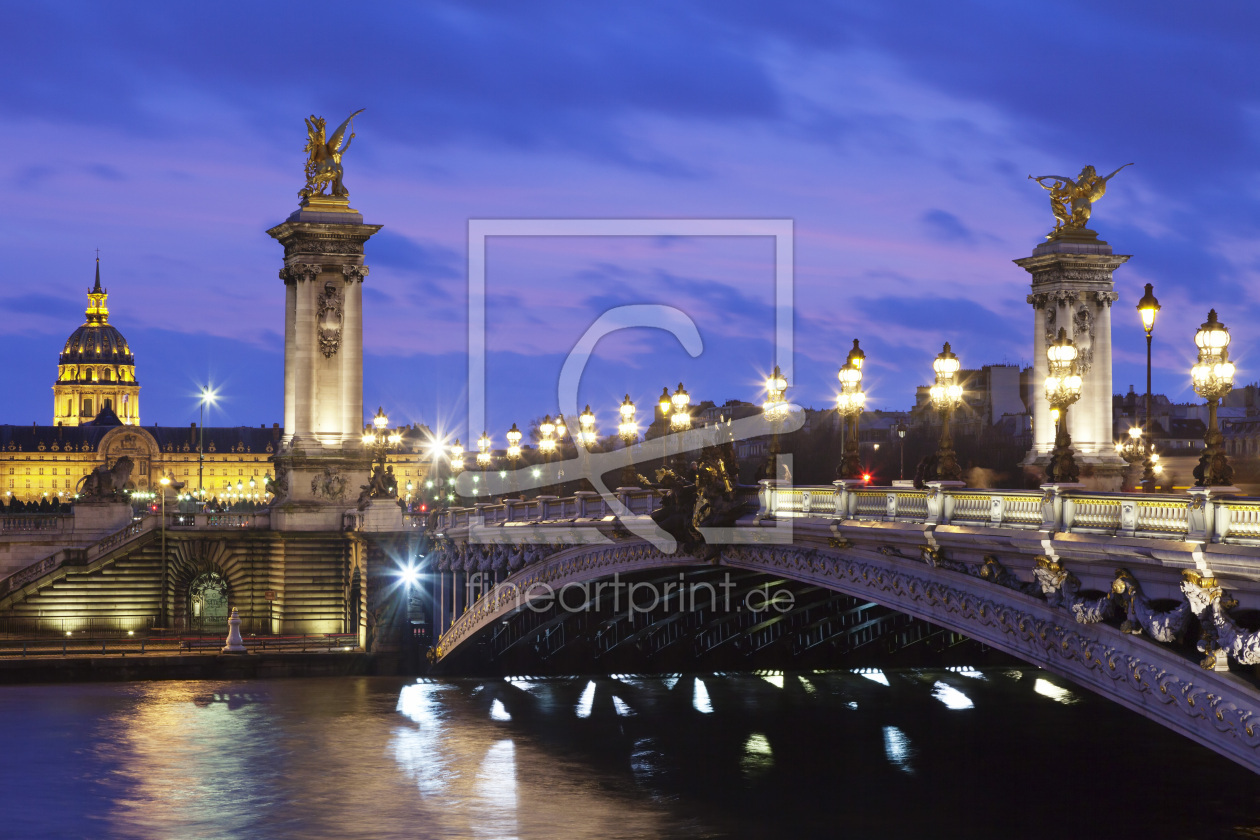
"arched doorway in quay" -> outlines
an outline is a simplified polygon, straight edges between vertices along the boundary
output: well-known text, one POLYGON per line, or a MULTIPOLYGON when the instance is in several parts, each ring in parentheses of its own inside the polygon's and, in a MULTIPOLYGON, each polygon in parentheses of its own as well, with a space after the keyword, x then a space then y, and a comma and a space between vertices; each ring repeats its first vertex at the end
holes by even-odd
POLYGON ((226 631, 229 614, 229 588, 226 579, 217 572, 205 572, 193 580, 188 589, 187 615, 190 629, 197 631, 226 631))

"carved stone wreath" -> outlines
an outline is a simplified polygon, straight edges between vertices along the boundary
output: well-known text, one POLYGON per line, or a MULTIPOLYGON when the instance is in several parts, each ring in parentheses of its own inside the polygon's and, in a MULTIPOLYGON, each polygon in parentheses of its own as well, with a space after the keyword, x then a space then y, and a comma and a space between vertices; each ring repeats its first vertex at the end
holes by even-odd
POLYGON ((317 498, 321 497, 336 502, 345 502, 348 485, 347 479, 336 468, 326 467, 321 475, 318 475, 311 480, 311 494, 317 498))
POLYGON ((344 293, 337 283, 330 282, 326 284, 318 299, 318 312, 317 317, 319 342, 321 351, 326 358, 331 358, 340 348, 344 315, 344 293))

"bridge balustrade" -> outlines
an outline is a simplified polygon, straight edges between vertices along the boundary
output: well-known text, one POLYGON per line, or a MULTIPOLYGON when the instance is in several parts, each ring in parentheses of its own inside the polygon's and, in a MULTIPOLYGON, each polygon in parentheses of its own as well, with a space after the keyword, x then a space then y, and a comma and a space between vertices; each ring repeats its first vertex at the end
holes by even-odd
POLYGON ((171 530, 261 529, 267 529, 270 524, 270 515, 268 511, 261 512, 231 513, 167 514, 167 528, 171 530))
MULTIPOLYGON (((596 520, 618 515, 618 509, 594 491, 579 491, 572 497, 537 496, 531 499, 508 499, 494 504, 478 504, 471 508, 450 508, 440 512, 436 519, 437 529, 445 532, 467 528, 476 525, 509 525, 515 523, 558 521, 596 520)), ((663 493, 653 489, 634 489, 616 494, 620 503, 634 516, 646 516, 659 505, 663 493)), ((425 519, 424 515, 410 515, 411 527, 422 527, 425 519)), ((830 492, 827 498, 830 505, 830 492)))
POLYGON ((73 514, 10 514, 0 515, 0 533, 19 533, 69 530, 73 528, 73 514))
MULTIPOLYGON (((1213 498, 1207 494, 1176 495, 1098 492, 1058 488, 1039 490, 992 490, 930 486, 926 490, 906 487, 795 486, 783 481, 762 480, 758 489, 759 519, 787 519, 804 518, 951 525, 1256 545, 1260 545, 1260 499, 1237 497, 1213 498)), ((564 498, 545 496, 449 509, 437 516, 438 529, 447 533, 474 526, 556 521, 593 521, 619 514, 614 505, 591 491, 564 498)), ((660 491, 639 489, 618 493, 618 500, 635 516, 647 516, 661 501, 660 491)), ((423 527, 424 518, 412 517, 412 527, 423 527)))

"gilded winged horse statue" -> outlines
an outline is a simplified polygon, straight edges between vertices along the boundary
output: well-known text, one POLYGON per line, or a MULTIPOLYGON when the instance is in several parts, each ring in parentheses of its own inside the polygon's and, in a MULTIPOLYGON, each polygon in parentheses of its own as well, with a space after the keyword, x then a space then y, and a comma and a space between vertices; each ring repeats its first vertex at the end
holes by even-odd
POLYGON ((349 196, 343 182, 342 155, 347 151, 354 136, 353 130, 342 145, 347 128, 352 128, 352 120, 366 109, 360 109, 349 116, 330 137, 325 138, 325 119, 312 115, 305 120, 309 138, 304 149, 308 154, 305 170, 306 184, 299 192, 299 197, 308 198, 321 195, 349 196), (324 192, 330 188, 330 193, 324 192))

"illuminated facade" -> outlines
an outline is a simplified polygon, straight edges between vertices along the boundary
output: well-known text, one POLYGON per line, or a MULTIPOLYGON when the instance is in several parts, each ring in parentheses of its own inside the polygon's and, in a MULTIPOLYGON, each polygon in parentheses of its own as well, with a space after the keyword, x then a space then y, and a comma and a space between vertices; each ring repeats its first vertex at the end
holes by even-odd
POLYGON ((108 323, 107 291, 101 287, 99 257, 96 266, 95 286, 88 292, 89 303, 84 324, 74 331, 68 339, 58 360, 58 374, 54 387, 53 425, 76 427, 93 420, 102 410, 109 409, 126 425, 137 425, 140 421, 138 400, 140 387, 135 377, 135 361, 128 344, 119 331, 108 323))
MULTIPOLYGON (((140 492, 155 489, 162 475, 168 475, 188 494, 198 487, 198 428, 194 425, 187 427, 130 426, 104 411, 97 419, 75 427, 0 425, 0 501, 12 498, 27 502, 56 497, 68 502, 74 495, 81 480, 97 466, 112 465, 123 455, 131 458, 134 465, 130 483, 140 492)), ((271 468, 269 459, 279 441, 280 429, 275 427, 205 427, 202 478, 207 498, 230 500, 233 494, 265 500, 265 482, 271 468)))

